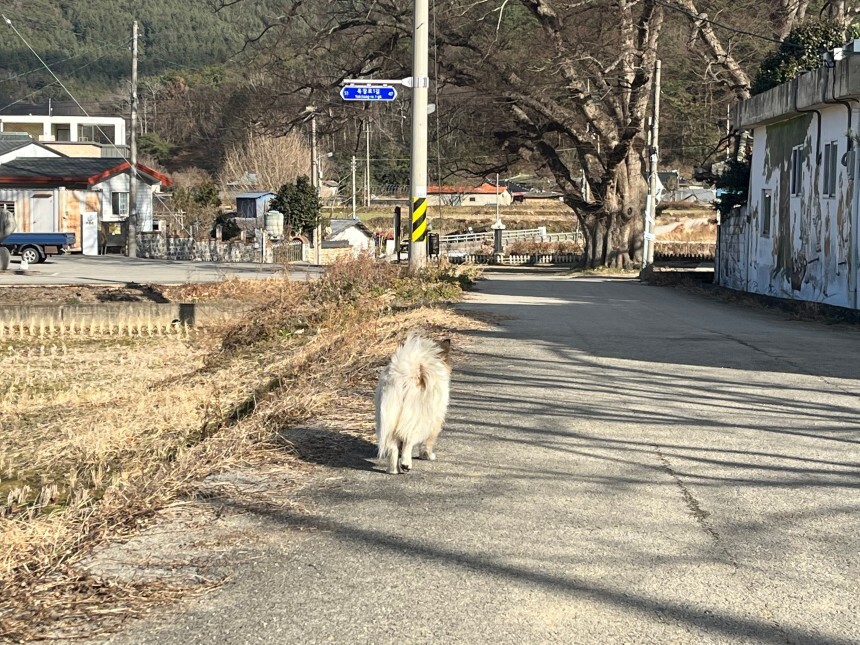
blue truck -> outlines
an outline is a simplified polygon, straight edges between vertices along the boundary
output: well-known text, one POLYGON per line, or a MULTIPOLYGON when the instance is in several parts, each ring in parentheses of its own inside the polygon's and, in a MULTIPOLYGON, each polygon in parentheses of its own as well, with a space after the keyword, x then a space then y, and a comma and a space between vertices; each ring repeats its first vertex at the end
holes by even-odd
MULTIPOLYGON (((74 233, 62 232, 64 233, 13 233, 0 240, 0 246, 12 255, 18 255, 29 264, 37 264, 45 261, 49 255, 65 253, 69 248, 74 246, 76 240, 74 233)), ((7 255, 0 250, 0 256, 7 255)), ((0 257, 0 263, 5 259, 0 257)))

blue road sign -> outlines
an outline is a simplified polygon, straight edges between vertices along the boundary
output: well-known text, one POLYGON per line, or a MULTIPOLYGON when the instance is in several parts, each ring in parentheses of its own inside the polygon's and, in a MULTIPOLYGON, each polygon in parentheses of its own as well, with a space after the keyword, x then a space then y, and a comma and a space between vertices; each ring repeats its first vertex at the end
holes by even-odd
POLYGON ((342 98, 347 101, 394 101, 397 96, 397 92, 395 88, 390 86, 359 86, 350 85, 342 87, 340 94, 342 98))

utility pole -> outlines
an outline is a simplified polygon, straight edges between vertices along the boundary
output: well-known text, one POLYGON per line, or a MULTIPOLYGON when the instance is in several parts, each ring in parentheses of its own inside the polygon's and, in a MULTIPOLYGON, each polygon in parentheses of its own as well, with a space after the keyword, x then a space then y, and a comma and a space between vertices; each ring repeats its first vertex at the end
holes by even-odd
POLYGON ((427 202, 427 155, 428 121, 429 67, 429 19, 428 0, 414 0, 413 49, 413 77, 411 175, 411 227, 409 261, 409 271, 414 274, 426 266, 427 202))
POLYGON ((356 169, 357 163, 355 154, 354 156, 353 154, 351 164, 352 186, 352 218, 356 220, 356 169))
POLYGON ((496 173, 495 178, 495 187, 496 197, 495 201, 496 223, 500 222, 500 215, 499 192, 499 175, 500 174, 496 173))
MULTIPOLYGON (((319 162, 317 154, 317 128, 315 107, 311 106, 305 109, 311 113, 311 179, 312 187, 316 189, 317 197, 320 193, 319 170, 319 162)), ((321 255, 322 231, 321 222, 318 221, 314 233, 315 261, 317 265, 321 264, 321 255)))
POLYGON ((371 202, 371 187, 370 164, 370 147, 371 121, 368 119, 365 124, 366 144, 365 175, 365 206, 370 208, 371 202))
POLYGON ((499 178, 498 172, 496 174, 495 181, 496 203, 496 221, 491 227, 494 237, 494 254, 497 258, 503 254, 503 232, 506 228, 501 220, 499 206, 500 195, 499 178))
POLYGON ((650 176, 648 200, 645 217, 645 222, 643 256, 643 268, 653 264, 654 258, 654 248, 657 200, 658 179, 659 141, 659 129, 661 82, 661 60, 656 60, 655 65, 653 109, 650 134, 650 176))
POLYGON ((138 79, 138 22, 134 20, 133 27, 132 50, 132 75, 130 108, 131 106, 130 161, 128 218, 127 235, 127 249, 129 257, 137 257, 137 242, 136 238, 138 225, 137 196, 137 161, 138 79))

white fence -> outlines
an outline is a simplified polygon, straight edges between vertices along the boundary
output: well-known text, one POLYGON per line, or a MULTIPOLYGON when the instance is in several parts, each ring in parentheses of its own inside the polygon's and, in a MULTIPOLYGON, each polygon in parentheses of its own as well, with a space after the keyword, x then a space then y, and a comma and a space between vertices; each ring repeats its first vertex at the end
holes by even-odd
MULTIPOLYGON (((547 233, 545 227, 531 229, 503 230, 502 235, 503 243, 523 240, 541 242, 556 242, 569 240, 582 243, 583 235, 578 231, 555 233, 547 233)), ((440 237, 440 243, 445 247, 470 244, 479 244, 484 242, 493 243, 494 234, 492 231, 446 235, 440 237)))
POLYGON ((497 264, 514 266, 535 265, 574 265, 582 261, 582 255, 573 253, 539 253, 535 254, 507 255, 498 256, 490 254, 466 254, 454 256, 449 256, 449 261, 456 264, 464 263, 485 264, 497 264))

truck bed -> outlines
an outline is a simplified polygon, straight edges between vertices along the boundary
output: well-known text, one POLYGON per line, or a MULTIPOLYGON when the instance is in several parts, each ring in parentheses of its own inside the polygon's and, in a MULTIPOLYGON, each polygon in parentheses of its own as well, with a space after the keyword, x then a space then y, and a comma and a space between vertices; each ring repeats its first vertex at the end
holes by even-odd
POLYGON ((17 248, 29 245, 33 245, 43 247, 48 246, 52 246, 61 248, 70 247, 75 244, 75 234, 66 232, 60 233, 54 233, 50 232, 44 233, 32 232, 34 233, 13 233, 0 241, 0 245, 10 248, 17 248))

